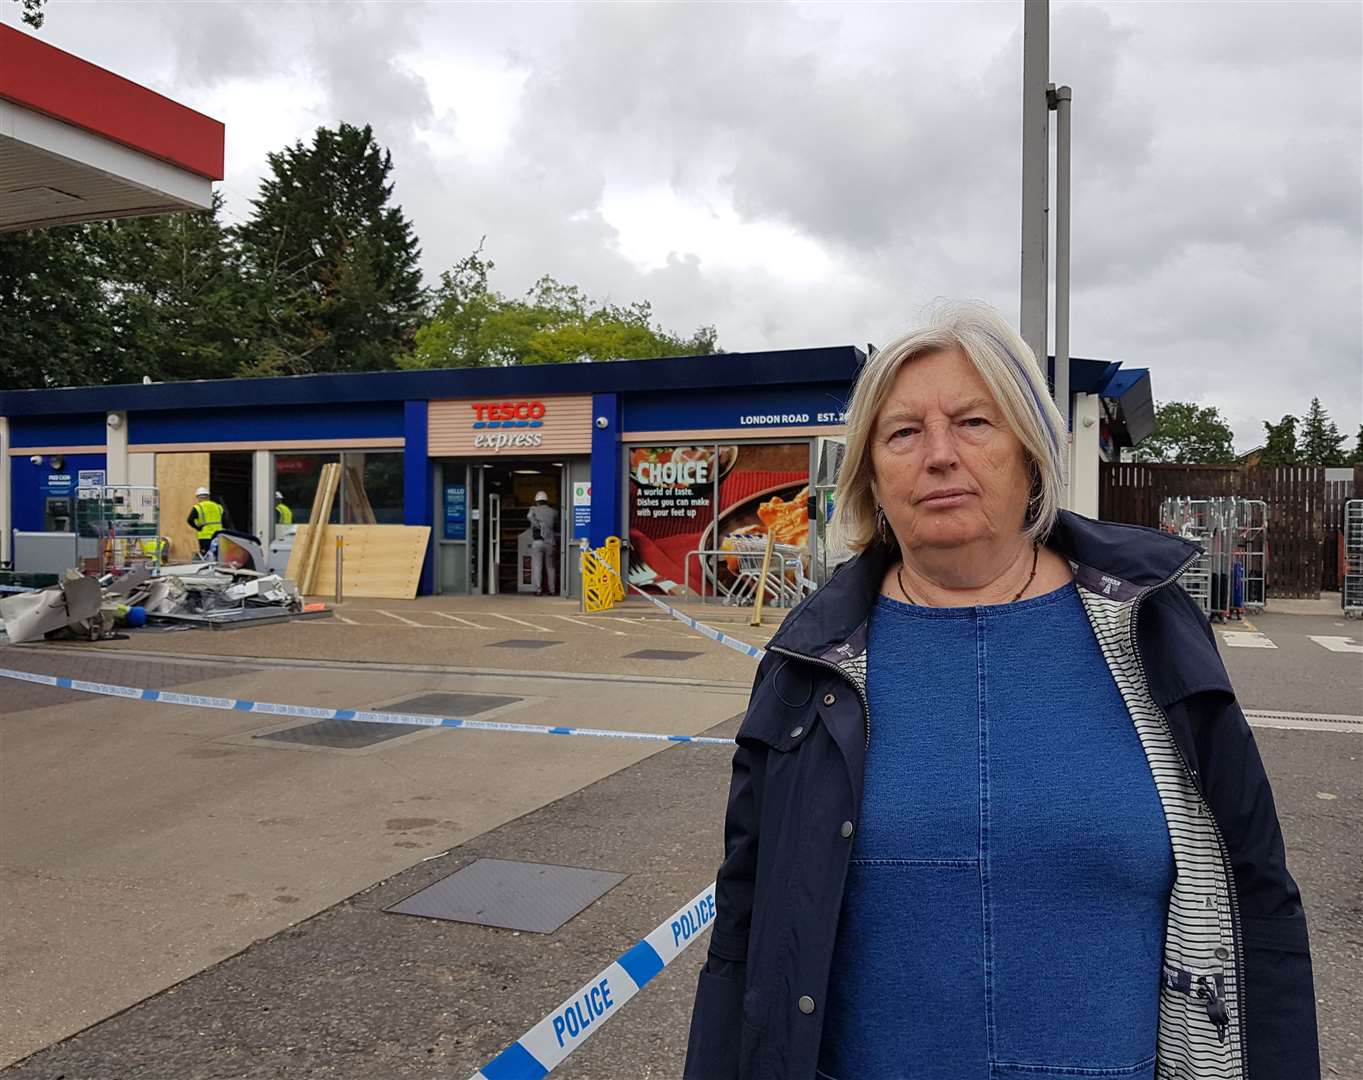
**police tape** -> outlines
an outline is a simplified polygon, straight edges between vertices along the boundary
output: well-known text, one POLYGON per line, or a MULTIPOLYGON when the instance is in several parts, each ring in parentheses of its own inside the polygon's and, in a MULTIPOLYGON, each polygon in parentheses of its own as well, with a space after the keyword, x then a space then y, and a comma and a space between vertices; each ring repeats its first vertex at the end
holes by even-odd
MULTIPOLYGON (((766 656, 766 650, 726 634, 715 628, 701 622, 645 591, 632 583, 625 582, 617 573, 616 577, 630 589, 678 621, 683 623, 696 632, 720 644, 760 662, 766 656)), ((614 569, 603 562, 607 570, 614 574, 614 569)))
POLYGON ((680 954, 715 919, 715 887, 713 883, 608 966, 472 1076, 471 1080, 539 1080, 562 1062, 680 954))
POLYGON ((0 668, 0 677, 20 681, 103 696, 184 706, 318 720, 333 720, 449 728, 522 734, 592 737, 674 743, 733 746, 733 740, 724 738, 564 726, 548 726, 380 711, 324 708, 182 693, 59 677, 0 668))

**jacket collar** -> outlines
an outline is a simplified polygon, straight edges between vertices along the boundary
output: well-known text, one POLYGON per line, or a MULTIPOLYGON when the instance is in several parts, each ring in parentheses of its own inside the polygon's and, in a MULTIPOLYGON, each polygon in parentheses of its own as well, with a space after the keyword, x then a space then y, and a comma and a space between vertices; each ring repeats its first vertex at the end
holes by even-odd
MULTIPOLYGON (((1117 523, 1099 522, 1062 510, 1045 545, 1071 562, 1079 586, 1123 601, 1174 578, 1201 549, 1191 541, 1153 529, 1117 523)), ((786 620, 768 646, 816 657, 853 638, 870 614, 887 571, 898 556, 892 544, 873 544, 843 566, 786 620)))

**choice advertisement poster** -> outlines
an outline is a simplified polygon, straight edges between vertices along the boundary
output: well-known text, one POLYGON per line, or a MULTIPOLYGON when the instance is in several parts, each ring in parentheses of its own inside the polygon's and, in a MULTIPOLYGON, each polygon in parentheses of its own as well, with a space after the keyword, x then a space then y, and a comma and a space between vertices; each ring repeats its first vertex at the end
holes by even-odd
POLYGON ((731 586, 738 569, 738 558, 722 554, 733 549, 733 536, 752 536, 764 539, 774 529, 776 542, 808 549, 809 446, 807 442, 744 446, 727 445, 630 447, 629 452, 630 581, 651 592, 681 594, 688 572, 691 592, 724 593, 731 586), (711 552, 688 558, 693 551, 711 552))

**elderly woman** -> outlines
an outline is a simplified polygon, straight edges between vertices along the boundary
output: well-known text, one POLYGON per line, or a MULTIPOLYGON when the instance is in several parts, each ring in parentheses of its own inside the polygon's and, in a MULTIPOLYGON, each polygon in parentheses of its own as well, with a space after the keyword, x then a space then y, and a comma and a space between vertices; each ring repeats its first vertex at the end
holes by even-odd
POLYGON ((1067 431, 1031 351, 994 310, 958 307, 878 352, 863 369, 849 409, 847 453, 836 497, 839 521, 858 555, 787 619, 763 660, 737 742, 712 943, 696 996, 685 1075, 690 1080, 820 1080, 1058 1078, 1310 1080, 1320 1075, 1306 925, 1263 767, 1202 614, 1176 582, 1198 553, 1191 543, 1147 529, 1094 522, 1059 509, 1067 431))

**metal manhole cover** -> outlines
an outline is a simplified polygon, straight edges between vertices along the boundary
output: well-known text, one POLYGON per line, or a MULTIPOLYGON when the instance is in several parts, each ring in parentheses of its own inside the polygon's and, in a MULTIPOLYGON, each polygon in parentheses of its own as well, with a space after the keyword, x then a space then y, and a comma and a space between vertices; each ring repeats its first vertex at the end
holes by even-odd
POLYGON ((384 711, 411 713, 446 717, 463 718, 522 702, 523 698, 511 696, 455 692, 433 692, 386 704, 380 708, 384 711))
POLYGON ((412 725, 377 723, 358 721, 324 720, 253 736, 258 739, 338 749, 361 749, 389 740, 429 729, 412 725))
POLYGON ((679 661, 702 655, 702 653, 693 651, 662 650, 658 649, 645 649, 628 654, 623 658, 668 661, 679 661))
POLYGON ((518 639, 510 639, 492 643, 486 647, 495 647, 525 649, 538 649, 563 643, 561 641, 553 640, 518 639))
POLYGON ((493 859, 480 859, 385 910, 389 912, 540 933, 551 933, 622 881, 626 875, 580 868, 493 859))

